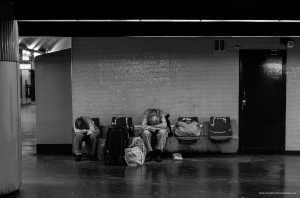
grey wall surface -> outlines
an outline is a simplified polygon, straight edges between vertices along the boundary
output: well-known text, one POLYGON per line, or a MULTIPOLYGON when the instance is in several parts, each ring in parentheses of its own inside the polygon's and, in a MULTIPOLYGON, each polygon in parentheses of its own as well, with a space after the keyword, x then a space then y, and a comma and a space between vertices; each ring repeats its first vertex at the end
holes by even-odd
POLYGON ((170 120, 174 123, 179 116, 194 116, 203 117, 227 115, 234 119, 238 119, 238 74, 239 70, 238 59, 238 50, 230 49, 225 53, 213 53, 213 39, 191 38, 73 38, 72 58, 73 118, 82 115, 98 116, 103 124, 109 124, 112 116, 132 116, 135 124, 141 124, 143 111, 149 108, 160 108, 170 115, 170 120))
POLYGON ((286 150, 293 151, 300 151, 300 116, 300 91, 300 55, 299 38, 293 38, 297 43, 294 48, 288 48, 280 43, 280 37, 226 37, 226 51, 221 53, 213 52, 213 40, 222 38, 205 37, 157 38, 142 37, 112 38, 81 38, 72 39, 72 86, 73 120, 80 115, 87 115, 100 118, 101 124, 109 124, 112 116, 129 116, 133 117, 134 124, 141 124, 142 114, 146 108, 155 107, 160 108, 170 114, 171 123, 175 122, 178 116, 197 116, 201 118, 207 118, 213 115, 227 115, 238 121, 239 99, 239 49, 287 49, 287 55, 286 132, 286 150))
POLYGON ((72 129, 72 109, 71 76, 71 50, 64 50, 62 51, 56 52, 36 57, 35 65, 36 67, 36 112, 37 134, 37 144, 70 144, 72 141, 71 137, 72 129))

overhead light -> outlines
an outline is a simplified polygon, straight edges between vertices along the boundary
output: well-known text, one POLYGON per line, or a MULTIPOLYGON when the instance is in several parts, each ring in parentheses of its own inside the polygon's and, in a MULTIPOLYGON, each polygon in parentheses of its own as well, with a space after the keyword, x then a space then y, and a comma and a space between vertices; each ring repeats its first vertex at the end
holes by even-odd
POLYGON ((31 68, 31 64, 20 64, 19 67, 21 70, 30 70, 31 68))
POLYGON ((31 52, 27 50, 22 50, 22 60, 25 61, 29 61, 30 60, 31 52))
POLYGON ((27 48, 31 50, 35 48, 33 47, 36 45, 30 44, 32 45, 28 45, 27 48))
POLYGON ((41 55, 41 53, 35 52, 33 52, 33 56, 35 57, 41 55))

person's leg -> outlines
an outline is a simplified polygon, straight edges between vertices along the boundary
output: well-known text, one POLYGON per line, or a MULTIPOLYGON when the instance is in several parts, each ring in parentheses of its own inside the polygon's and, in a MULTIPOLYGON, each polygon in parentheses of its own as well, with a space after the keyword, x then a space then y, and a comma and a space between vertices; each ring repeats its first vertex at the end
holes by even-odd
POLYGON ((141 135, 147 150, 147 153, 145 161, 147 162, 152 160, 153 152, 151 145, 151 139, 152 133, 148 130, 143 130, 145 131, 141 132, 141 135))
POLYGON ((81 155, 82 143, 85 136, 85 134, 81 133, 75 133, 74 140, 75 153, 76 157, 75 156, 75 161, 80 161, 81 159, 81 155))
POLYGON ((96 155, 97 144, 99 139, 100 135, 99 133, 92 133, 89 138, 90 150, 90 159, 93 160, 97 160, 96 155))
POLYGON ((148 130, 143 130, 145 131, 141 132, 141 135, 145 145, 147 149, 147 153, 148 152, 152 151, 151 143, 151 139, 152 133, 148 130))
POLYGON ((158 142, 157 151, 157 157, 156 161, 161 162, 162 160, 162 153, 165 146, 166 140, 168 136, 168 131, 165 129, 160 129, 157 135, 158 142))

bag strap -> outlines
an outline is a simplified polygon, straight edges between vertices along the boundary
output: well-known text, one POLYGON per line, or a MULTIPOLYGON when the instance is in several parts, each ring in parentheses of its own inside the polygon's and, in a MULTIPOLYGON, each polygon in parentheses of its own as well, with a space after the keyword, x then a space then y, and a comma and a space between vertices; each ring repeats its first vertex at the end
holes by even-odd
MULTIPOLYGON (((170 115, 168 113, 165 117, 167 124, 168 129, 169 127, 169 131, 168 136, 173 136, 173 131, 172 133, 171 125, 169 119, 170 115)), ((157 135, 157 134, 156 133, 156 135, 157 135)))
MULTIPOLYGON (((108 149, 109 152, 110 148, 111 144, 111 140, 112 138, 111 137, 112 133, 111 135, 112 131, 112 128, 109 128, 108 131, 107 135, 109 136, 107 138, 109 139, 108 143, 108 147, 107 146, 106 151, 108 149)), ((109 154, 110 154, 111 153, 109 153, 109 154)))

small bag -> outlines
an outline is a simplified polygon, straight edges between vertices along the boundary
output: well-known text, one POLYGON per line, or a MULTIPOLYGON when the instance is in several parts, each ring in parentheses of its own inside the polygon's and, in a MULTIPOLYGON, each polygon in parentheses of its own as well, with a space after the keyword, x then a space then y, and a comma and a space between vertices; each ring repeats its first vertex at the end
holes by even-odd
POLYGON ((208 134, 209 138, 214 141, 228 141, 232 136, 232 131, 231 126, 230 117, 210 117, 210 121, 209 125, 208 134))

